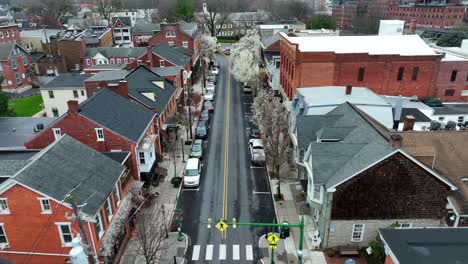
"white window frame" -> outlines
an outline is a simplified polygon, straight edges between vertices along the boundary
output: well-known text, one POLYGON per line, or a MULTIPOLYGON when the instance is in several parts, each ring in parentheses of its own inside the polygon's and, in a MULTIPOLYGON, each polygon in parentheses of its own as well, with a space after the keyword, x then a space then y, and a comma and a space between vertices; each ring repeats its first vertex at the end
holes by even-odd
POLYGON ((468 96, 468 90, 462 90, 461 92, 461 96, 468 96))
POLYGON ((115 193, 114 191, 115 196, 114 194, 117 204, 118 205, 119 205, 121 201, 121 195, 118 182, 117 182, 115 186, 115 193))
POLYGON ((95 128, 97 141, 105 141, 104 132, 103 133, 103 128, 95 128))
POLYGON ((122 59, 121 58, 117 58, 116 60, 116 64, 121 64, 122 63, 122 59))
POLYGON ((174 47, 175 44, 174 41, 169 41, 168 44, 169 46, 174 47))
POLYGON ((108 218, 108 222, 110 223, 113 216, 113 212, 114 214, 113 210, 111 196, 109 195, 106 201, 106 203, 108 203, 110 213, 109 215, 106 209, 106 214, 108 214, 107 216, 108 218))
POLYGON ((138 155, 139 155, 138 157, 139 159, 139 163, 142 165, 146 165, 146 157, 145 152, 140 151, 138 155), (142 158, 143 160, 143 162, 141 162, 141 160, 142 158), (143 158, 141 156, 143 153, 143 158))
POLYGON ((55 140, 58 140, 61 136, 61 129, 59 128, 52 128, 55 140))
POLYGON ((22 56, 22 62, 24 66, 27 66, 28 64, 27 60, 25 56, 22 56))
POLYGON ((365 228, 365 224, 353 224, 351 236, 351 241, 354 242, 362 242, 364 237, 365 228), (358 232, 360 232, 360 236, 359 239, 355 239, 354 236, 355 238, 354 234, 358 232), (361 230, 360 231, 356 230, 357 225, 358 226, 361 226, 361 230))
POLYGON ((158 66, 162 67, 166 66, 164 64, 165 61, 163 60, 159 60, 160 65, 158 66))
POLYGON ((111 58, 110 60, 110 64, 115 64, 115 62, 114 58, 111 58))
POLYGON ((458 120, 457 118, 458 123, 464 123, 465 119, 465 117, 463 116, 458 116, 458 120))
POLYGON ((188 48, 189 44, 188 45, 188 41, 183 41, 182 44, 184 48, 188 48))
POLYGON ((91 65, 91 60, 90 59, 86 59, 86 63, 87 65, 91 65))
POLYGON ((16 58, 13 58, 11 61, 12 68, 14 69, 18 69, 18 62, 17 64, 16 58))
POLYGON ((98 224, 100 227, 100 231, 98 233, 98 237, 101 238, 104 233, 104 225, 101 213, 101 211, 99 211, 97 216, 97 220, 98 224))
POLYGON ((316 223, 318 223, 320 219, 320 209, 318 208, 314 208, 314 210, 313 219, 314 219, 316 223))
POLYGON ((128 58, 124 58, 123 60, 124 64, 128 64, 128 58))
POLYGON ((324 189, 322 185, 319 185, 319 199, 316 199, 315 196, 315 189, 317 185, 312 186, 313 189, 312 190, 312 200, 318 203, 322 204, 323 200, 324 193, 324 189))
POLYGON ((45 198, 38 198, 39 202, 40 202, 41 210, 41 214, 50 214, 52 213, 52 209, 50 201, 50 199, 48 198, 43 197, 45 198), (49 209, 45 209, 43 201, 47 201, 49 205, 49 209))
POLYGON ((65 242, 64 239, 62 231, 61 226, 68 226, 70 231, 70 234, 73 240, 73 232, 71 227, 71 223, 69 222, 57 222, 55 223, 58 229, 60 238, 62 245, 62 247, 72 247, 72 245, 71 241, 69 242, 65 242))
POLYGON ((166 34, 166 38, 172 38, 176 37, 176 34, 172 31, 167 31, 166 34))
POLYGON ((445 120, 445 117, 441 116, 439 118, 438 116, 438 121, 441 122, 445 120))
POLYGON ((10 207, 9 209, 7 198, 0 198, 0 202, 3 204, 2 207, 4 206, 6 207, 5 209, 1 208, 0 209, 0 213, 1 215, 6 214, 10 214, 10 207))
POLYGON ((136 59, 134 58, 130 58, 130 63, 134 61, 136 59))
POLYGON ((7 236, 6 231, 4 227, 4 223, 0 223, 0 229, 2 229, 4 235, 6 240, 6 243, 0 243, 0 248, 3 247, 7 248, 8 246, 9 248, 9 241, 7 236))
POLYGON ((75 98, 79 98, 79 95, 78 90, 72 90, 73 96, 75 98))

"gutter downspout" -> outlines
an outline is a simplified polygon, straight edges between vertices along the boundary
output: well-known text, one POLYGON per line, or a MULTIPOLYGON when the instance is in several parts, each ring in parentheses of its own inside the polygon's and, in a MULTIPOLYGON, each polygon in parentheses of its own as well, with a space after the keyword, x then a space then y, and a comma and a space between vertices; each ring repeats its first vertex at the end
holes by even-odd
POLYGON ((97 262, 98 264, 99 262, 99 260, 98 260, 96 247, 93 234, 91 228, 89 220, 88 222, 88 228, 90 233, 92 245, 93 245, 94 253, 94 257, 97 262))

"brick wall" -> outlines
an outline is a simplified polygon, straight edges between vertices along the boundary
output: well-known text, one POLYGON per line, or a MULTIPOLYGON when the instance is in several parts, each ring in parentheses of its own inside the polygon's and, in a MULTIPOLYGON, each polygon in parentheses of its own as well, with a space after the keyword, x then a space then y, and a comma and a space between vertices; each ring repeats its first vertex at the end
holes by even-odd
POLYGON ((114 43, 113 42, 113 36, 112 31, 113 30, 109 29, 107 31, 102 34, 99 40, 99 47, 113 47, 114 43))
POLYGON ((16 24, 12 24, 14 25, 2 26, 0 28, 0 43, 16 43, 20 45, 21 45, 20 34, 18 26, 16 24))
POLYGON ((1 89, 8 92, 14 92, 26 87, 29 87, 31 81, 29 76, 27 73, 28 70, 31 69, 31 65, 29 55, 21 50, 21 54, 17 55, 12 54, 8 61, 1 61, 2 71, 1 69, 0 74, 4 77, 5 81, 5 85, 2 85, 1 89), (15 77, 15 73, 18 73, 22 79, 21 83, 17 83, 15 77), (15 60, 17 65, 17 69, 13 69, 11 62, 13 60, 15 60), (26 60, 26 65, 24 65, 22 60, 23 56, 26 60))
POLYGON ((161 28, 160 32, 151 37, 148 41, 148 46, 154 46, 158 44, 164 43, 169 44, 169 42, 173 42, 175 46, 183 46, 184 41, 188 42, 188 48, 193 51, 195 50, 195 46, 194 41, 191 37, 180 30, 180 25, 175 23, 173 24, 169 24, 161 23, 161 28), (172 31, 175 35, 175 37, 166 37, 167 32, 172 31))
POLYGON ((441 63, 439 72, 437 80, 435 96, 441 98, 445 102, 464 102, 468 101, 468 92, 466 95, 462 95, 462 90, 468 90, 468 61, 442 61, 441 63), (456 70, 455 78, 452 82, 452 75, 456 70))
POLYGON ((412 20, 416 21, 417 27, 422 28, 451 28, 457 25, 462 23, 465 15, 465 6, 413 6, 409 7, 401 6, 394 6, 388 8, 386 15, 386 19, 397 19, 404 20, 408 23, 412 20))
POLYGON ((85 44, 84 39, 80 41, 76 40, 65 40, 57 41, 57 45, 58 53, 64 57, 66 65, 68 71, 75 69, 75 65, 81 65, 85 52, 85 44))

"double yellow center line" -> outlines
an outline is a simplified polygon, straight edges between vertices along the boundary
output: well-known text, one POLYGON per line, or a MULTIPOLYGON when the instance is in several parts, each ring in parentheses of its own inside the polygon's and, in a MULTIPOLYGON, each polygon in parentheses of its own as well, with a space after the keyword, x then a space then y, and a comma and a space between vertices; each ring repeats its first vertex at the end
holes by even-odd
MULTIPOLYGON (((230 68, 230 63, 228 59, 227 84, 227 94, 226 115, 225 140, 224 173, 224 181, 223 204, 223 210, 222 214, 224 220, 227 220, 227 212, 228 208, 227 204, 228 200, 228 171, 229 149, 229 138, 230 104, 230 68)), ((222 238, 226 238, 226 232, 223 232, 222 237, 222 238)))

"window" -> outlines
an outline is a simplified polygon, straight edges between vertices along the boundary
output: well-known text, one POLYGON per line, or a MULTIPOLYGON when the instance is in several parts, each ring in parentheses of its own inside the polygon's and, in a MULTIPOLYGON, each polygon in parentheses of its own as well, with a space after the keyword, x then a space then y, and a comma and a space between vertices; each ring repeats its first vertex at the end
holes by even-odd
POLYGON ((58 227, 59 233, 63 247, 71 247, 71 244, 73 237, 71 229, 70 223, 56 223, 57 227, 58 227))
POLYGON ((176 37, 175 33, 173 31, 170 31, 166 32, 166 37, 176 37))
POLYGON ((321 185, 314 185, 313 188, 314 186, 313 200, 320 203, 322 202, 322 189, 321 185))
POLYGON ((78 92, 77 90, 73 90, 73 94, 74 98, 78 98, 79 97, 78 92))
POLYGON ((160 61, 160 67, 164 67, 164 60, 160 60, 159 63, 160 61))
POLYGON ((7 246, 9 245, 8 241, 4 227, 4 224, 2 223, 0 223, 0 246, 7 246))
POLYGON ((53 131, 53 133, 56 141, 58 139, 61 137, 61 129, 59 128, 54 128, 52 129, 53 131))
POLYGON ((3 38, 4 38, 4 36, 3 32, 0 32, 0 37, 3 38))
POLYGON ((135 59, 134 58, 130 58, 130 62, 133 62, 135 59))
POLYGON ((117 58, 117 64, 121 64, 122 62, 121 58, 117 58))
POLYGON ((414 67, 413 69, 412 76, 412 80, 415 81, 417 80, 419 69, 419 67, 414 67))
POLYGON ((99 210, 97 217, 97 221, 95 225, 96 230, 98 234, 99 238, 101 238, 101 236, 102 236, 104 232, 104 228, 102 218, 101 213, 99 210))
POLYGON ((314 208, 314 215, 313 215, 315 222, 319 223, 318 222, 320 217, 320 209, 318 208, 314 208))
POLYGON ((112 209, 111 197, 109 196, 107 199, 105 206, 105 209, 108 216, 108 218, 109 224, 111 220, 113 215, 112 216, 113 210, 112 212, 113 207, 112 209))
POLYGON ((411 228, 412 227, 412 223, 402 223, 401 225, 400 223, 400 228, 411 228))
POLYGON ((17 84, 21 84, 23 79, 22 78, 21 74, 19 73, 15 73, 15 80, 17 84))
POLYGON ((25 58, 23 55, 22 60, 23 65, 25 65, 25 67, 28 63, 27 62, 26 56, 25 58))
POLYGON ((7 29, 5 32, 6 33, 6 37, 9 37, 9 33, 7 29))
POLYGON ((59 117, 59 115, 58 108, 54 107, 52 107, 52 112, 54 117, 59 117))
POLYGON ((115 62, 114 58, 111 58, 110 60, 110 64, 115 64, 115 62))
POLYGON ((39 198, 40 203, 42 212, 44 214, 48 214, 52 213, 51 209, 50 200, 47 198, 39 198))
POLYGON ((453 70, 451 74, 450 82, 451 81, 452 82, 456 81, 457 73, 458 71, 457 70, 453 70))
POLYGON ((459 116, 458 119, 458 123, 463 123, 464 121, 464 116, 459 116))
POLYGON ((403 79, 404 67, 400 67, 398 68, 397 81, 401 81, 403 79))
POLYGON ((174 42, 173 41, 169 41, 168 44, 169 46, 173 47, 174 46, 174 42))
POLYGON ((81 96, 85 96, 85 94, 84 90, 81 90, 81 96))
POLYGON ((104 141, 104 139, 103 128, 95 128, 96 133, 97 141, 104 141))
POLYGON ((184 48, 188 48, 188 41, 183 41, 182 44, 184 48))
POLYGON ((145 164, 145 156, 144 152, 139 152, 139 156, 140 164, 145 164))
POLYGON ((48 91, 49 97, 49 98, 53 99, 54 97, 54 92, 52 91, 48 91))
POLYGON ((91 65, 91 60, 90 59, 86 59, 86 63, 87 65, 91 65))
POLYGON ((358 76, 358 81, 363 81, 364 79, 365 68, 361 67, 360 69, 359 67, 358 76))
POLYGON ((142 63, 142 60, 137 60, 137 64, 139 67, 142 63))
POLYGON ((12 67, 13 69, 17 69, 18 67, 18 65, 16 59, 12 59, 11 61, 12 67))
POLYGON ((10 214, 10 211, 8 206, 7 199, 5 198, 0 198, 0 214, 10 214))
POLYGON ((124 64, 127 64, 128 62, 128 58, 124 58, 123 60, 124 64))
POLYGON ((124 36, 123 39, 126 40, 130 40, 130 37, 128 36, 124 36))
POLYGON ((113 193, 114 191, 114 196, 117 203, 118 204, 120 203, 121 199, 119 187, 118 182, 115 187, 113 193))
POLYGON ((445 96, 454 96, 454 89, 448 89, 446 90, 445 91, 445 96))
POLYGON ((361 242, 363 239, 365 225, 363 224, 353 224, 352 234, 351 241, 354 242, 361 242))

